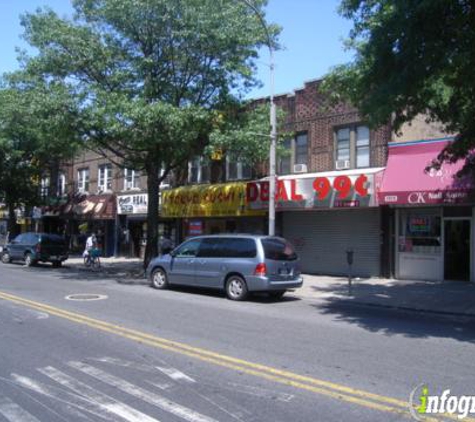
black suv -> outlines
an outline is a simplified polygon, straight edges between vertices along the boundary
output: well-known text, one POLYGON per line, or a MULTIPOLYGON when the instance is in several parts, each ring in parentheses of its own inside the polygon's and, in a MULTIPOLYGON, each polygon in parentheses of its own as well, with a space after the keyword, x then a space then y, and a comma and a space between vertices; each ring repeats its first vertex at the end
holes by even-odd
POLYGON ((55 267, 59 267, 68 257, 68 248, 64 237, 53 234, 37 233, 27 232, 19 235, 4 247, 2 253, 2 263, 9 263, 15 260, 23 260, 27 266, 31 266, 39 262, 51 262, 55 267))

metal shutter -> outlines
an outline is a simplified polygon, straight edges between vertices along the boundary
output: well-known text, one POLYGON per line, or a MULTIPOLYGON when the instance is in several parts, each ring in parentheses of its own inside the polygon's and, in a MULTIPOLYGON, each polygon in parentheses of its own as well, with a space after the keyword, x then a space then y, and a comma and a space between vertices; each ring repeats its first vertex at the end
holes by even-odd
POLYGON ((380 213, 378 208, 360 210, 346 210, 283 212, 283 235, 295 245, 301 259, 303 272, 317 274, 340 275, 346 275, 348 270, 346 258, 346 249, 354 249, 353 275, 363 277, 380 276, 380 213))

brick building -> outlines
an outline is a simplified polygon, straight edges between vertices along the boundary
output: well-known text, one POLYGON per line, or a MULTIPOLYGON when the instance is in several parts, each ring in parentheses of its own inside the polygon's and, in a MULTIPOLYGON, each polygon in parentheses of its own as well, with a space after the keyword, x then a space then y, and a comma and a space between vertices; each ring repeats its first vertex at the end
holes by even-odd
MULTIPOLYGON (((303 272, 340 275, 348 272, 347 251, 351 251, 353 258, 353 273, 362 276, 378 276, 384 273, 387 251, 380 246, 386 242, 384 238, 386 219, 377 204, 375 193, 380 182, 387 158, 388 143, 391 139, 391 127, 389 123, 375 130, 370 130, 354 107, 344 104, 332 105, 320 90, 321 81, 310 81, 292 94, 277 96, 275 100, 278 107, 286 111, 286 131, 294 133, 294 138, 284 141, 284 147, 290 149, 290 154, 279 158, 277 164, 278 181, 277 188, 277 222, 276 231, 293 242, 301 257, 303 272)), ((250 208, 265 210, 268 206, 268 200, 266 196, 267 180, 250 183, 248 198, 250 208)))
MULTIPOLYGON (((390 123, 375 130, 369 128, 354 107, 344 104, 332 105, 319 89, 321 81, 311 81, 291 94, 275 96, 276 105, 286 111, 285 131, 293 134, 283 145, 289 152, 277 158, 276 232, 292 241, 300 254, 303 272, 339 275, 347 274, 349 255, 353 257, 352 272, 358 276, 405 276, 398 234, 402 219, 421 214, 420 210, 414 213, 378 198, 389 156, 396 146, 447 140, 447 136, 438 125, 428 124, 423 116, 419 116, 397 134, 393 133, 390 123)), ((267 233, 268 179, 255 179, 267 173, 267 162, 253 169, 229 158, 211 162, 197 156, 180 172, 172 189, 162 193, 161 231, 171 234, 176 244, 191 235, 225 232, 267 233)), ((68 220, 70 233, 79 245, 82 231, 101 231, 107 254, 140 255, 146 242, 147 233, 146 222, 147 201, 146 178, 134 171, 119 167, 103 157, 87 152, 77 157, 66 176, 73 193, 62 215, 68 220)), ((429 210, 424 221, 436 214, 449 221, 455 213, 471 213, 471 207, 429 210)), ((267 100, 258 98, 256 105, 267 100)), ((475 224, 471 224, 470 233, 474 230, 475 224)))

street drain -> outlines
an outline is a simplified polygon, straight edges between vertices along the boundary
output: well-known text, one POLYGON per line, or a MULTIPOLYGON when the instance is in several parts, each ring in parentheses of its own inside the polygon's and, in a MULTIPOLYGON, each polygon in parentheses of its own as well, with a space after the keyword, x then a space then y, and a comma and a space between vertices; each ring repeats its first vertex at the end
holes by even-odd
POLYGON ((73 294, 65 297, 65 299, 69 300, 78 301, 91 301, 107 299, 108 297, 107 295, 93 294, 73 294))

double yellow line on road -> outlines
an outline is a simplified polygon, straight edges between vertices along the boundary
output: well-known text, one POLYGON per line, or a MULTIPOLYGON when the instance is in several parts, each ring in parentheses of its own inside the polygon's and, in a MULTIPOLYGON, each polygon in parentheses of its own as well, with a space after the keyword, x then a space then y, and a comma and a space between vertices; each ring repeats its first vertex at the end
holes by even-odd
MULTIPOLYGON (((330 397, 345 402, 384 412, 394 413, 410 418, 409 406, 408 402, 350 387, 298 374, 268 366, 225 355, 201 348, 191 346, 187 344, 170 340, 96 319, 55 307, 0 291, 0 298, 33 309, 50 314, 73 322, 116 335, 154 347, 190 357, 216 365, 296 388, 320 395, 330 397)), ((444 418, 459 420, 455 415, 444 415, 444 418)), ((437 421, 441 419, 424 417, 423 421, 437 421)), ((475 422, 475 419, 465 418, 464 421, 475 422)))

